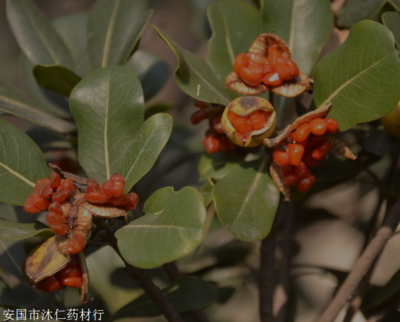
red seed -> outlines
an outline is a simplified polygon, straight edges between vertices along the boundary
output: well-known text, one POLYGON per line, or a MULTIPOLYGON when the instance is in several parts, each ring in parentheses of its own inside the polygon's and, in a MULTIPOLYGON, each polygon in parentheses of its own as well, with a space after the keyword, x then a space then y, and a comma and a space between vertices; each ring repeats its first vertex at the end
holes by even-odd
POLYGON ((67 247, 67 252, 70 254, 76 254, 80 252, 85 248, 86 244, 86 240, 83 236, 77 235, 71 235, 68 242, 67 247))
POLYGON ((308 144, 307 149, 311 150, 322 144, 322 143, 326 141, 327 140, 323 137, 319 136, 315 136, 314 134, 310 134, 307 141, 308 141, 308 144))
POLYGON ((43 197, 44 198, 51 198, 53 194, 53 190, 49 184, 44 184, 39 187, 38 190, 39 195, 43 197))
POLYGON ((247 65, 249 61, 249 57, 245 53, 241 53, 235 57, 234 68, 235 73, 240 77, 239 75, 241 67, 247 67, 247 65))
POLYGON ((250 70, 249 68, 245 67, 241 67, 238 74, 240 77, 247 85, 255 87, 259 86, 263 77, 263 69, 261 68, 257 70, 250 70))
POLYGON ((125 180, 123 178, 121 174, 113 174, 110 179, 110 180, 113 184, 112 189, 112 196, 110 197, 113 197, 117 198, 122 196, 125 184, 125 180))
POLYGON ((55 172, 52 172, 50 177, 49 184, 52 189, 54 189, 58 188, 61 183, 61 178, 59 174, 55 172))
POLYGON ((293 132, 291 137, 293 141, 300 142, 302 142, 306 140, 311 132, 309 125, 309 123, 304 123, 295 131, 293 132))
POLYGON ((249 119, 245 117, 238 115, 235 113, 229 111, 228 116, 228 118, 232 125, 236 130, 238 132, 242 134, 248 133, 252 132, 252 125, 249 119))
POLYGON ((288 144, 288 148, 290 156, 290 164, 296 166, 300 165, 304 153, 304 149, 305 150, 303 146, 299 144, 288 144))
POLYGON ((100 189, 100 187, 98 183, 95 179, 88 178, 87 181, 86 193, 90 193, 95 191, 99 191, 100 189))
POLYGON ((289 165, 290 163, 290 153, 287 151, 274 150, 272 155, 273 157, 274 162, 278 165, 281 166, 289 165))
POLYGON ((333 134, 337 133, 339 129, 339 125, 337 121, 331 118, 326 118, 327 126, 327 132, 331 134, 333 134))
POLYGON ((42 290, 46 292, 52 292, 63 288, 63 286, 57 278, 53 275, 54 276, 47 277, 47 278, 43 280, 43 288, 42 290))
POLYGON ((216 117, 211 120, 211 125, 216 131, 217 132, 221 134, 223 134, 224 133, 223 128, 221 122, 221 117, 216 117))
POLYGON ((92 203, 97 204, 102 204, 107 203, 108 199, 109 201, 109 197, 105 192, 98 190, 100 191, 93 191, 89 193, 86 193, 85 196, 86 200, 92 203))
POLYGON ((58 188, 57 191, 59 191, 67 189, 72 191, 74 187, 73 182, 74 181, 70 178, 65 178, 67 179, 64 179, 58 188))
POLYGON ((249 61, 248 64, 255 64, 260 66, 264 66, 266 64, 266 60, 264 56, 260 54, 252 52, 250 52, 246 55, 249 57, 249 61))
POLYGON ((210 154, 214 153, 219 151, 220 147, 220 144, 218 140, 215 135, 209 135, 211 136, 206 136, 202 141, 202 143, 205 148, 207 153, 210 154))
POLYGON ((128 196, 129 195, 122 195, 122 196, 117 198, 113 197, 108 200, 108 204, 115 206, 123 206, 128 204, 130 200, 128 196))
POLYGON ((271 47, 268 47, 268 59, 269 65, 272 70, 275 70, 276 68, 276 60, 281 57, 281 54, 277 48, 278 47, 273 46, 269 46, 271 47))
POLYGON ((68 265, 57 273, 57 274, 60 278, 77 277, 81 277, 82 275, 82 270, 80 266, 75 264, 68 264, 68 265))
POLYGON ((207 119, 207 115, 203 109, 199 109, 201 110, 196 110, 191 116, 190 120, 193 125, 195 125, 206 119, 207 119))
POLYGON ((195 100, 194 105, 199 108, 205 108, 209 107, 209 104, 205 102, 197 100, 195 100))
POLYGON ((64 222, 66 220, 65 217, 61 216, 54 212, 48 212, 46 219, 47 223, 52 230, 58 235, 59 235, 63 236, 67 234, 69 230, 69 226, 64 222))
POLYGON ((262 79, 262 81, 265 85, 270 86, 278 86, 282 84, 282 80, 277 72, 273 72, 266 74, 262 79))
POLYGON ((315 177, 314 176, 310 174, 309 176, 303 179, 296 184, 296 188, 298 191, 305 192, 309 190, 311 188, 315 181, 315 177))
POLYGON ((328 141, 326 141, 312 151, 311 156, 313 159, 317 160, 321 160, 329 153, 331 148, 331 143, 328 141))
POLYGON ((44 198, 37 193, 34 192, 28 196, 27 200, 25 201, 23 206, 24 210, 30 213, 36 213, 47 209, 50 203, 49 199, 44 198))
POLYGON ((49 204, 48 208, 49 212, 53 212, 60 216, 63 216, 63 214, 61 206, 59 202, 53 202, 49 204))
POLYGON ((136 207, 139 201, 139 197, 136 193, 132 192, 127 195, 129 198, 129 203, 123 208, 128 211, 136 209, 136 207))
POLYGON ((290 187, 295 184, 298 180, 298 177, 294 174, 289 174, 285 176, 284 177, 284 182, 285 186, 290 187))
POLYGON ((276 68, 275 68, 279 75, 281 79, 285 81, 289 81, 293 79, 298 76, 299 72, 299 70, 297 66, 291 59, 282 57, 276 60, 276 68))
POLYGON ((40 179, 36 181, 35 185, 34 192, 39 192, 39 188, 40 189, 42 185, 48 185, 50 181, 49 179, 45 178, 41 179, 40 179))
POLYGON ((249 115, 248 117, 250 120, 252 124, 252 130, 255 131, 262 129, 268 121, 272 113, 260 110, 257 110, 249 115))
POLYGON ((326 133, 328 125, 326 120, 321 118, 316 118, 310 121, 310 129, 313 134, 319 136, 323 135, 326 133))
POLYGON ((321 162, 320 160, 316 160, 311 157, 311 152, 308 151, 305 155, 303 159, 303 161, 307 166, 312 167, 317 167, 320 163, 321 162))
POLYGON ((53 202, 62 202, 68 199, 68 197, 72 194, 72 190, 66 189, 62 189, 64 190, 58 190, 53 194, 52 199, 53 202))
POLYGON ((281 172, 284 176, 288 174, 293 172, 293 166, 289 164, 287 165, 281 166, 281 172))
POLYGON ((304 162, 301 162, 299 166, 294 167, 294 174, 297 176, 298 180, 301 180, 309 176, 310 174, 310 172, 308 168, 304 162))
POLYGON ((79 288, 82 286, 83 282, 82 278, 80 277, 69 277, 61 279, 61 283, 66 286, 68 286, 74 288, 79 288))

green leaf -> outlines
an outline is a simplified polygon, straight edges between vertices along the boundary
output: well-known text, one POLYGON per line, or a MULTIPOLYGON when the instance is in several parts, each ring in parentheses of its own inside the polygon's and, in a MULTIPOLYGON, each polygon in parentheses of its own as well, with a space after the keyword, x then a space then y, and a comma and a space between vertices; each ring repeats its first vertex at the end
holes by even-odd
POLYGON ((368 19, 373 17, 377 14, 387 1, 388 0, 367 0, 369 1, 361 0, 347 0, 345 5, 340 13, 337 23, 340 27, 349 28, 354 24, 362 20, 368 19))
POLYGON ((146 106, 145 113, 145 119, 147 119, 156 114, 168 112, 172 110, 175 106, 173 103, 165 102, 157 102, 153 104, 152 105, 146 106))
MULTIPOLYGON (((184 312, 203 308, 210 305, 216 301, 218 294, 217 289, 209 283, 196 276, 181 277, 176 283, 163 290, 165 297, 178 312, 184 312)), ((155 304, 146 295, 142 295, 119 310, 112 316, 112 320, 123 318, 144 317, 161 315, 161 313, 155 304)))
POLYGON ((204 206, 206 207, 211 203, 213 199, 212 192, 214 185, 209 181, 207 181, 199 190, 203 197, 204 201, 204 206))
POLYGON ((33 141, 23 132, 6 121, 0 120, 0 174, 2 185, 0 192, 0 202, 22 205, 28 196, 33 191, 34 183, 39 179, 50 176, 50 171, 47 166, 42 153, 33 141))
POLYGON ((182 257, 190 253, 198 246, 202 239, 202 229, 205 222, 206 212, 203 203, 203 198, 199 192, 194 188, 186 187, 175 193, 171 187, 166 187, 155 192, 146 202, 144 209, 145 215, 142 217, 133 221, 128 225, 117 231, 115 235, 118 240, 118 247, 122 255, 127 262, 132 265, 143 268, 153 268, 182 257))
POLYGON ((248 52, 249 47, 254 39, 262 32, 262 23, 260 14, 256 9, 240 1, 234 0, 225 0, 208 6, 208 17, 213 34, 208 44, 208 61, 211 67, 220 83, 224 84, 226 76, 233 71, 234 57, 240 53, 248 52))
POLYGON ((175 80, 178 85, 185 93, 194 98, 202 101, 216 104, 227 105, 230 100, 225 93, 223 88, 207 63, 200 57, 192 53, 181 48, 163 32, 157 27, 153 26, 162 39, 167 43, 174 52, 178 60, 179 65, 175 72, 175 80))
POLYGON ((389 0, 388 3, 392 5, 395 10, 400 11, 400 0, 389 0))
POLYGON ((40 64, 49 65, 60 64, 72 68, 72 62, 70 54, 66 46, 47 18, 31 0, 7 0, 6 8, 8 21, 11 27, 13 33, 19 45, 22 50, 34 64, 40 64))
POLYGON ((218 217, 222 225, 236 237, 241 240, 249 242, 257 241, 266 237, 270 231, 278 206, 280 194, 277 188, 267 173, 267 158, 264 158, 261 163, 257 161, 257 167, 238 168, 232 171, 217 183, 212 191, 218 217))
POLYGON ((394 47, 393 37, 389 30, 381 24, 371 21, 363 21, 353 26, 347 39, 342 45, 322 59, 316 67, 314 76, 315 84, 314 100, 318 109, 328 102, 334 104, 329 116, 339 121, 341 132, 360 122, 366 122, 380 118, 393 110, 400 98, 400 92, 397 85, 400 81, 400 61, 394 47))
POLYGON ((71 123, 58 118, 46 112, 41 110, 34 105, 20 93, 5 83, 0 82, 0 110, 28 120, 53 131, 60 133, 68 133, 74 130, 75 126, 71 123))
POLYGON ((45 225, 39 222, 29 223, 21 223, 8 221, 0 219, 0 240, 21 240, 26 239, 33 236, 48 238, 54 235, 54 232, 45 225))
POLYGON ((71 92, 76 85, 81 79, 81 77, 77 75, 71 70, 64 66, 58 65, 50 65, 46 66, 42 65, 35 65, 33 69, 33 74, 36 79, 38 84, 42 87, 53 91, 65 96, 69 97, 71 92))
POLYGON ((396 42, 397 46, 400 46, 400 14, 396 12, 385 12, 382 16, 382 20, 385 25, 392 33, 396 42))
POLYGON ((35 107, 56 116, 64 118, 67 117, 71 117, 70 113, 69 113, 53 103, 47 98, 43 92, 43 89, 38 85, 34 76, 32 72, 34 65, 28 58, 24 53, 21 53, 19 60, 19 65, 20 71, 24 84, 29 95, 34 101, 35 107))
POLYGON ((170 70, 166 62, 159 56, 151 52, 139 50, 134 53, 125 66, 132 69, 136 74, 139 78, 142 84, 145 100, 146 101, 152 98, 164 86, 170 75, 170 70))
POLYGON ((151 15, 152 11, 146 9, 148 0, 142 0, 134 1, 128 0, 100 0, 95 3, 89 12, 88 21, 88 45, 89 53, 94 69, 111 65, 121 65, 125 63, 133 53, 139 42, 140 37, 151 15))
POLYGON ((143 96, 139 80, 135 74, 126 67, 118 66, 111 66, 94 71, 88 75, 75 87, 70 96, 70 107, 78 128, 78 154, 80 163, 88 176, 102 182, 108 180, 111 174, 120 170, 124 161, 123 157, 134 141, 143 122, 144 116, 143 96))
POLYGON ((239 163, 244 163, 244 160, 240 158, 236 155, 232 153, 221 153, 217 153, 209 154, 204 154, 200 159, 198 166, 198 171, 200 176, 200 180, 207 180, 211 178, 217 179, 217 180, 221 179, 230 172, 237 167, 239 163))
POLYGON ((121 151, 120 166, 115 166, 124 177, 126 182, 125 188, 125 192, 128 192, 132 187, 137 182, 152 168, 162 150, 165 146, 171 134, 173 123, 172 118, 170 115, 162 113, 163 114, 157 114, 149 118, 142 126, 131 146, 124 151, 121 151))
POLYGON ((83 76, 92 70, 91 63, 89 57, 86 37, 87 33, 87 13, 81 12, 77 12, 65 15, 58 18, 52 22, 54 28, 61 37, 69 50, 71 54, 74 71, 83 76))
POLYGON ((292 54, 292 59, 296 62, 303 73, 309 75, 313 68, 323 47, 328 40, 331 31, 333 18, 329 0, 291 0, 287 1, 261 0, 264 25, 264 32, 272 32, 281 37, 287 42, 292 54))

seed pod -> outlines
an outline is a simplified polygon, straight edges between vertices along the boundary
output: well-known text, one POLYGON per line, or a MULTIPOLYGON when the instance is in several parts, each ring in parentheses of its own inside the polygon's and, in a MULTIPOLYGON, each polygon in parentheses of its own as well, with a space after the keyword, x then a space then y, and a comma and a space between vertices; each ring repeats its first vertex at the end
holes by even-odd
POLYGON ((253 147, 262 144, 264 138, 271 136, 275 129, 277 121, 275 110, 271 104, 266 100, 260 97, 244 96, 234 100, 227 105, 222 116, 222 125, 224 132, 232 142, 240 146, 247 147, 253 147), (251 114, 257 111, 268 112, 269 119, 265 121, 264 125, 259 129, 254 130, 252 127, 251 114), (230 115, 236 115, 240 117, 240 120, 245 120, 246 124, 245 132, 240 132, 237 126, 235 127, 230 118, 230 115))
MULTIPOLYGON (((259 95, 269 90, 280 96, 289 97, 294 97, 312 89, 312 81, 304 73, 300 72, 298 76, 289 81, 284 81, 281 85, 275 86, 268 86, 262 83, 257 86, 250 86, 244 82, 237 74, 236 72, 229 73, 225 80, 225 86, 234 91, 243 95, 259 95)), ((272 46, 276 48, 282 57, 291 59, 291 54, 288 46, 284 40, 278 36, 270 33, 259 34, 249 48, 249 53, 253 53, 259 55, 268 59, 268 48, 272 46)))

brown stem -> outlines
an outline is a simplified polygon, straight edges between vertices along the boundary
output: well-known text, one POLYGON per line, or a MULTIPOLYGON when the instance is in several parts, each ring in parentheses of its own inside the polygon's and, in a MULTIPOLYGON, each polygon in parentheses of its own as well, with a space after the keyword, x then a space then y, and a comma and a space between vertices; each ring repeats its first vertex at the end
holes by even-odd
POLYGON ((125 269, 128 274, 134 281, 138 285, 143 289, 146 295, 150 298, 167 320, 169 322, 183 322, 183 320, 176 310, 172 306, 165 297, 161 290, 156 286, 148 275, 146 270, 141 269, 133 266, 128 263, 124 259, 121 255, 117 246, 117 241, 114 235, 107 234, 106 238, 109 243, 119 255, 124 262, 126 267, 125 269))
POLYGON ((356 263, 353 269, 349 274, 344 282, 329 305, 323 313, 318 322, 329 322, 333 321, 347 302, 353 295, 362 280, 382 250, 388 240, 393 234, 400 220, 400 200, 399 198, 390 210, 386 219, 366 248, 356 263))
POLYGON ((289 299, 290 277, 290 273, 291 263, 293 248, 293 240, 292 240, 295 228, 296 209, 297 205, 294 201, 290 203, 285 203, 281 205, 287 208, 285 212, 284 221, 285 219, 285 227, 283 239, 282 253, 283 257, 280 266, 278 280, 278 284, 275 289, 274 306, 274 312, 276 312, 276 322, 285 322, 287 318, 289 299))
POLYGON ((263 239, 261 243, 261 248, 260 277, 259 286, 260 284, 259 305, 259 311, 261 322, 274 322, 275 318, 273 314, 273 299, 275 283, 275 259, 276 237, 276 227, 274 224, 271 231, 267 237, 263 239))

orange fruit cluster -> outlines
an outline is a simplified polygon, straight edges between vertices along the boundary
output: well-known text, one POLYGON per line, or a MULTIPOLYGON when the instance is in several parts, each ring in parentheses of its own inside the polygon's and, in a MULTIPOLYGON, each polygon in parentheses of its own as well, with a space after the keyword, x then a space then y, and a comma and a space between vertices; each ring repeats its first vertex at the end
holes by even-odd
POLYGON ((271 45, 268 49, 267 57, 257 53, 252 52, 246 53, 242 53, 236 56, 234 64, 234 71, 247 85, 255 87, 259 86, 262 83, 268 86, 280 86, 284 81, 289 81, 295 78, 299 75, 298 65, 289 58, 282 55, 277 47, 271 45))
POLYGON ((258 110, 253 112, 247 116, 241 116, 235 113, 229 111, 228 118, 234 128, 235 128, 241 139, 245 141, 252 132, 263 129, 265 125, 268 121, 271 116, 271 113, 266 111, 258 110))
POLYGON ((307 123, 303 123, 300 127, 290 134, 285 144, 280 145, 279 149, 275 149, 272 154, 274 162, 279 166, 284 177, 284 182, 285 186, 290 187, 295 186, 296 189, 302 192, 308 191, 314 183, 315 177, 310 172, 309 167, 315 167, 319 165, 322 160, 331 150, 331 143, 322 136, 326 133, 335 134, 338 130, 339 126, 336 120, 329 118, 316 118, 307 123))
POLYGON ((123 194, 125 184, 125 180, 123 179, 122 175, 118 174, 113 174, 109 180, 99 185, 97 181, 89 178, 87 181, 87 185, 85 197, 87 201, 91 203, 98 204, 106 204, 121 208, 128 211, 136 209, 139 198, 136 193, 123 194))
POLYGON ((219 151, 224 152, 231 150, 235 150, 237 146, 232 142, 228 138, 224 133, 221 122, 222 111, 217 115, 211 118, 206 114, 205 110, 210 104, 200 101, 196 100, 194 105, 200 109, 196 111, 191 115, 191 123, 195 125, 199 123, 204 120, 209 119, 209 123, 210 127, 206 133, 206 137, 202 141, 203 146, 205 147, 207 153, 210 154, 215 153, 219 151))
POLYGON ((69 264, 64 268, 55 274, 44 279, 35 284, 36 288, 45 292, 52 292, 61 289, 65 288, 66 286, 74 288, 79 288, 83 285, 82 272, 79 262, 74 256, 69 264))
POLYGON ((56 202, 63 202, 71 195, 74 188, 72 179, 70 178, 62 179, 57 173, 53 172, 50 177, 50 179, 46 178, 38 180, 35 185, 34 192, 29 195, 23 206, 24 210, 30 213, 36 213, 45 210, 49 207, 51 201, 56 202))

